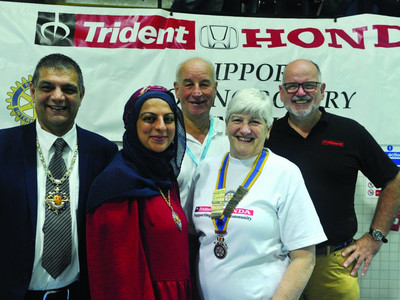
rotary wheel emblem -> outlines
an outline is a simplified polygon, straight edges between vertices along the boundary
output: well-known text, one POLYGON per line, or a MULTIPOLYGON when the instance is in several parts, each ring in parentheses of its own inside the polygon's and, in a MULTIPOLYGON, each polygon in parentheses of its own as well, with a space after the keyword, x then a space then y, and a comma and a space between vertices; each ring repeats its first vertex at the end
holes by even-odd
POLYGON ((224 204, 225 205, 230 201, 235 193, 235 191, 229 191, 225 193, 224 204))
POLYGON ((11 110, 10 115, 15 117, 15 121, 20 123, 22 125, 27 124, 33 122, 36 118, 36 113, 32 99, 30 95, 29 89, 30 81, 32 80, 32 76, 30 74, 27 81, 25 78, 21 78, 21 82, 16 81, 16 87, 11 87, 12 92, 7 93, 10 98, 5 100, 10 103, 7 107, 7 109, 11 110))

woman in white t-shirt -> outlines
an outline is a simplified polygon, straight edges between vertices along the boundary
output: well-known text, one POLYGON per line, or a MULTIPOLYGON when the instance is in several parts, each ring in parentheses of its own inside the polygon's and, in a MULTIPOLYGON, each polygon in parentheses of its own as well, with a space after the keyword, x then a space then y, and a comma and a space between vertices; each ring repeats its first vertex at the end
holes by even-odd
POLYGON ((298 168, 294 164, 263 147, 273 121, 272 114, 272 103, 266 94, 256 89, 251 88, 238 91, 229 102, 226 113, 226 130, 230 143, 230 152, 203 161, 197 166, 188 200, 191 204, 187 213, 192 226, 192 233, 198 236, 199 248, 197 267, 199 293, 202 299, 298 299, 312 272, 315 261, 315 245, 327 240, 298 168))

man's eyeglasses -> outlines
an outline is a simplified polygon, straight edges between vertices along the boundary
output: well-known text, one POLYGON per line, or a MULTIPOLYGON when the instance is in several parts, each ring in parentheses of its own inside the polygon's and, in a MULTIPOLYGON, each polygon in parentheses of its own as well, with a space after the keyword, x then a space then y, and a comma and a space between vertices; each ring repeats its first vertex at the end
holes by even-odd
POLYGON ((321 82, 308 81, 310 82, 306 82, 300 83, 294 82, 284 83, 283 86, 286 91, 287 92, 293 94, 297 92, 300 86, 302 86, 303 90, 306 92, 315 92, 318 86, 321 82))

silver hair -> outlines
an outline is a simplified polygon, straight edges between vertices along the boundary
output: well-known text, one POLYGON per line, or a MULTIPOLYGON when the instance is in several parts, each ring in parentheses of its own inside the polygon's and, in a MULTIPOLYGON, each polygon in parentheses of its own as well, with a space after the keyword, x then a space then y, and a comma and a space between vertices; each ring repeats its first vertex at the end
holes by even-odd
POLYGON ((262 118, 264 119, 267 125, 267 128, 272 125, 273 121, 272 110, 273 105, 271 100, 267 94, 255 88, 247 88, 238 91, 234 94, 232 98, 229 102, 226 111, 225 121, 227 124, 231 115, 237 113, 241 113, 262 118))
POLYGON ((196 61, 194 60, 202 61, 211 68, 211 79, 214 84, 216 82, 215 73, 215 68, 213 64, 208 60, 204 59, 200 57, 193 57, 186 60, 179 64, 176 70, 176 75, 175 73, 176 78, 176 82, 181 82, 179 81, 183 78, 180 78, 181 72, 182 67, 190 61, 196 61))

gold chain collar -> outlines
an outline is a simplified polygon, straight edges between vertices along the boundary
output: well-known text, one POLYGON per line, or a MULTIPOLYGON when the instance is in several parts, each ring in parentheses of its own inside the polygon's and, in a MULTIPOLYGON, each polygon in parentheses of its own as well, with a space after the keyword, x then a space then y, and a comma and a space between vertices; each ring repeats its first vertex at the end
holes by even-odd
POLYGON ((69 176, 70 175, 76 160, 78 152, 78 144, 76 139, 76 144, 74 148, 74 153, 69 167, 61 179, 55 179, 52 174, 50 170, 47 167, 40 145, 38 137, 37 136, 36 143, 38 152, 40 160, 44 168, 46 174, 50 181, 55 184, 58 185, 62 184, 69 176))

